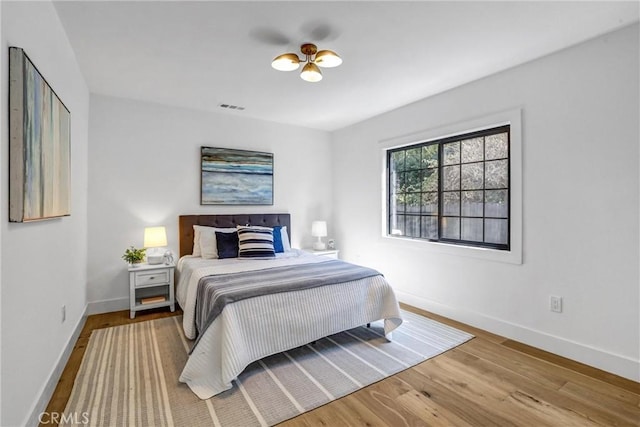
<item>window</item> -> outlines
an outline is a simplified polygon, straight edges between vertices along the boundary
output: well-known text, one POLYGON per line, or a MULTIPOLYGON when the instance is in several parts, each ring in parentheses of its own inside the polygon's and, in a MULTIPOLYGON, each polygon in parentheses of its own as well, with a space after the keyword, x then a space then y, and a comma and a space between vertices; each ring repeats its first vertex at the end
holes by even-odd
POLYGON ((401 237, 505 250, 510 250, 510 125, 499 127, 387 150, 388 208, 387 235, 393 237, 401 237))

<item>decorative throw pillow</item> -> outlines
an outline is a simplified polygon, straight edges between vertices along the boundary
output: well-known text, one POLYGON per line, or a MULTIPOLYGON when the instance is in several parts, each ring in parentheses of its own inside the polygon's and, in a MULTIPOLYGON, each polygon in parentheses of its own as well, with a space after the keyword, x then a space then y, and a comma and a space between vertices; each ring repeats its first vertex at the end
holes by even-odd
POLYGON ((286 226, 282 226, 281 231, 281 238, 283 246, 284 252, 288 252, 292 250, 290 244, 290 240, 288 234, 287 228, 286 226))
POLYGON ((238 258, 239 245, 238 232, 229 233, 215 232, 218 256, 219 259, 232 258, 238 258))
POLYGON ((238 258, 275 258, 275 252, 273 242, 273 229, 268 227, 252 226, 238 226, 237 231, 239 242, 238 258))
POLYGON ((282 253, 284 252, 284 248, 282 238, 282 226, 274 226, 273 229, 273 241, 274 249, 275 253, 282 253))

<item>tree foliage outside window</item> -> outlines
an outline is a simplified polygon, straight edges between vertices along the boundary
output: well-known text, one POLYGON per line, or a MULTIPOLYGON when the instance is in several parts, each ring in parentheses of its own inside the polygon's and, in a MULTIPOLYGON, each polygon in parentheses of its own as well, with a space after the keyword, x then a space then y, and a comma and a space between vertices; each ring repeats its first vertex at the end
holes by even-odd
POLYGON ((388 193, 388 236, 411 238, 508 250, 510 246, 510 218, 509 195, 510 190, 509 155, 510 126, 499 127, 393 149, 387 151, 388 193))

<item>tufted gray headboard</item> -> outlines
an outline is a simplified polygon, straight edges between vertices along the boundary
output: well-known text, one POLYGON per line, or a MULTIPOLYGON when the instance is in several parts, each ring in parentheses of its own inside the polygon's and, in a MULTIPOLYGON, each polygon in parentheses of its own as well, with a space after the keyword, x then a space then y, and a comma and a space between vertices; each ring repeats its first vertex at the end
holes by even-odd
POLYGON ((193 252, 193 244, 194 234, 193 225, 197 225, 217 227, 223 228, 228 227, 234 227, 238 225, 251 225, 272 227, 275 226, 286 226, 290 240, 291 238, 290 214, 238 214, 236 215, 183 215, 179 216, 179 245, 180 256, 189 255, 193 252))

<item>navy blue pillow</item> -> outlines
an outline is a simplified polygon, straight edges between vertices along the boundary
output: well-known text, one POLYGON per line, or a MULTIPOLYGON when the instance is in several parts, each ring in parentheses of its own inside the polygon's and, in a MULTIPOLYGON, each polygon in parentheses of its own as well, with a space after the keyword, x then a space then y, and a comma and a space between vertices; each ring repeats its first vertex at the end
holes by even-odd
POLYGON ((215 232, 216 236, 216 242, 218 254, 218 259, 233 258, 237 258, 239 249, 239 241, 237 232, 228 233, 222 232, 215 232))
POLYGON ((274 226, 273 229, 273 242, 275 253, 282 253, 284 252, 284 248, 282 238, 282 226, 274 226))

